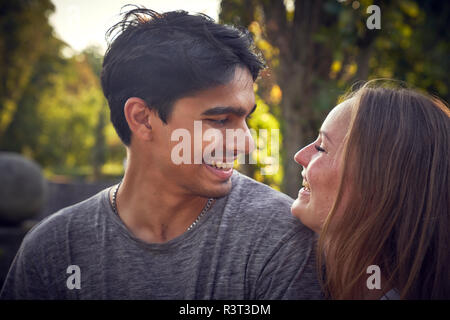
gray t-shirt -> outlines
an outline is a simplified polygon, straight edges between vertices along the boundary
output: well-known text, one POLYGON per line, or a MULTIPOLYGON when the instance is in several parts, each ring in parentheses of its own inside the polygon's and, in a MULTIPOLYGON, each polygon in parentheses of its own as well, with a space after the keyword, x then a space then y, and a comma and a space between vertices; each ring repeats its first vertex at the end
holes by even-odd
POLYGON ((229 195, 217 199, 211 208, 193 229, 165 243, 147 243, 134 236, 111 207, 107 188, 91 198, 53 214, 34 227, 26 236, 14 260, 0 295, 2 299, 316 299, 322 298, 315 270, 314 247, 315 235, 290 214, 291 198, 243 175, 235 172, 232 177, 232 190, 229 195))

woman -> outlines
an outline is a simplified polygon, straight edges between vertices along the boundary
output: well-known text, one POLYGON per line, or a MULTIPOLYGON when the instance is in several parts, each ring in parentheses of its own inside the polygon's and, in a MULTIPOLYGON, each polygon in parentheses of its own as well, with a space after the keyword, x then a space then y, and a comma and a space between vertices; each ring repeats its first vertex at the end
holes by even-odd
POLYGON ((413 299, 450 299, 450 214, 449 210, 450 114, 448 106, 436 98, 427 96, 410 89, 382 87, 368 83, 331 111, 322 126, 317 140, 300 150, 295 156, 295 161, 302 165, 303 187, 292 206, 292 213, 307 226, 319 234, 318 249, 318 265, 324 289, 331 299, 383 299, 390 298, 413 299), (368 267, 378 266, 381 276, 379 288, 370 289, 368 283, 373 271, 368 273, 368 267))

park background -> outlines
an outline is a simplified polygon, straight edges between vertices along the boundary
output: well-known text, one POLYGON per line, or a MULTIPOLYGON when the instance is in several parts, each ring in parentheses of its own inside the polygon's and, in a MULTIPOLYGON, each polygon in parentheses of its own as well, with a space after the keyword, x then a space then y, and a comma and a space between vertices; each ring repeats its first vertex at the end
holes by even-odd
MULTIPOLYGON (((358 81, 379 78, 393 78, 450 101, 450 27, 450 2, 437 0, 408 0, 386 1, 364 0, 212 0, 184 1, 170 0, 158 1, 142 0, 138 3, 160 12, 183 9, 191 13, 202 12, 223 23, 238 25, 248 29, 253 36, 257 47, 266 59, 268 67, 254 86, 258 108, 248 123, 252 129, 280 129, 280 167, 273 175, 262 175, 260 168, 270 162, 270 137, 257 136, 257 144, 266 158, 259 157, 257 165, 240 165, 238 170, 295 198, 301 183, 300 166, 292 160, 297 150, 315 140, 322 121, 343 95, 358 81), (372 4, 379 8, 379 21, 374 21, 373 11, 366 11, 372 4), (370 29, 378 23, 380 28, 370 29)), ((104 36, 108 28, 119 21, 121 8, 131 1, 113 0, 0 0, 0 152, 0 161, 7 151, 16 153, 38 164, 46 183, 44 201, 40 207, 23 217, 33 218, 31 224, 6 223, 5 203, 15 197, 28 205, 22 191, 31 184, 25 179, 6 183, 5 172, 0 173, 0 238, 0 284, 24 234, 37 221, 61 208, 82 200, 120 180, 124 170, 125 150, 109 120, 109 111, 99 81, 106 44, 104 36), (20 190, 15 194, 4 196, 10 190, 20 190)))

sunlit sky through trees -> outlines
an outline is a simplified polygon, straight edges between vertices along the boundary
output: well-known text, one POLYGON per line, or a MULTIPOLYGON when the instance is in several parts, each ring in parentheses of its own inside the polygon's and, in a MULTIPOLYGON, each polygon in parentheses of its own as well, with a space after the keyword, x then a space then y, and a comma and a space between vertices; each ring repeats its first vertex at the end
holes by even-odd
MULTIPOLYGON (((91 45, 99 45, 103 52, 106 48, 105 33, 110 26, 119 21, 119 15, 122 7, 128 4, 138 4, 159 12, 163 12, 182 9, 192 13, 205 13, 217 21, 220 3, 220 0, 142 0, 137 2, 132 0, 51 0, 55 6, 55 11, 50 17, 50 23, 54 28, 57 36, 71 46, 75 51, 79 52, 91 45)), ((64 53, 70 55, 70 49, 64 53)))

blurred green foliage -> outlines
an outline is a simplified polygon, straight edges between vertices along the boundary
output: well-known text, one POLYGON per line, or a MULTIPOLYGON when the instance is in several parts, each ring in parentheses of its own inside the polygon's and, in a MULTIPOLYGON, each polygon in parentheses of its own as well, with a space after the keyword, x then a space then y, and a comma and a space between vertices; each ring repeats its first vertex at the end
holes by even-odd
POLYGON ((35 160, 43 167, 46 174, 50 178, 59 176, 83 179, 98 179, 123 174, 122 162, 125 156, 125 151, 109 121, 109 111, 101 89, 99 79, 102 62, 102 54, 97 47, 88 47, 81 53, 68 58, 61 53, 66 44, 54 36, 52 28, 47 21, 54 8, 50 1, 21 1, 0 1, 1 28, 0 45, 0 76, 2 83, 0 90, 0 149, 17 152, 35 160))
POLYGON ((279 120, 271 113, 269 105, 260 97, 256 93, 256 109, 247 122, 249 127, 253 132, 253 136, 255 143, 255 150, 248 156, 253 159, 245 161, 251 165, 246 165, 238 169, 249 176, 278 190, 282 182, 283 173, 282 168, 282 160, 280 157, 279 149, 282 139, 279 120))
POLYGON ((283 135, 281 148, 283 161, 282 166, 283 172, 290 179, 282 179, 281 190, 295 198, 301 183, 300 166, 292 160, 297 150, 315 140, 319 129, 328 112, 338 103, 340 98, 357 82, 378 78, 390 78, 405 81, 411 86, 428 92, 449 101, 450 35, 448 24, 450 17, 450 2, 435 0, 406 0, 388 1, 366 0, 221 0, 220 22, 244 26, 252 33, 257 47, 267 60, 269 69, 258 83, 258 94, 269 106, 269 112, 276 116, 283 135), (368 29, 367 21, 371 15, 367 10, 373 4, 380 8, 381 29, 368 29), (279 88, 281 100, 274 104, 270 97, 275 87, 279 88))

